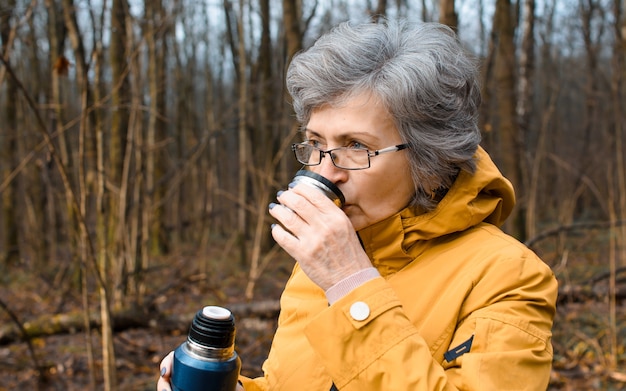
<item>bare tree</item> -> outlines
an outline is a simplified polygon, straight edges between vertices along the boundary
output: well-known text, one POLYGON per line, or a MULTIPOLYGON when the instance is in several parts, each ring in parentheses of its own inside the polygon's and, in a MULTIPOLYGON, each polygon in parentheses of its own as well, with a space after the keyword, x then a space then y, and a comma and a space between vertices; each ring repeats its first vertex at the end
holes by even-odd
POLYGON ((237 230, 239 233, 241 261, 244 265, 247 259, 245 240, 247 236, 247 212, 245 206, 247 204, 248 190, 248 174, 247 169, 249 152, 250 148, 248 144, 247 125, 247 98, 248 94, 247 77, 247 60, 244 23, 247 4, 246 0, 239 0, 239 8, 237 16, 237 31, 238 35, 237 50, 238 66, 237 70, 238 76, 238 90, 239 94, 238 109, 238 166, 239 170, 238 181, 238 209, 237 230))
MULTIPOLYGON (((541 179, 547 176, 542 173, 542 165, 548 153, 548 146, 549 130, 553 122, 560 89, 560 81, 554 69, 555 65, 551 59, 551 54, 553 47, 549 39, 553 35, 554 17, 554 0, 552 6, 548 5, 544 11, 545 31, 540 51, 543 61, 542 66, 549 75, 546 79, 544 86, 546 95, 538 106, 545 107, 540 119, 537 129, 537 140, 533 151, 528 151, 530 168, 527 189, 528 199, 526 213, 526 231, 529 238, 537 236, 537 222, 540 216, 539 205, 542 195, 539 189, 546 183, 541 179)), ((526 81, 520 83, 520 100, 524 99, 526 103, 518 105, 518 118, 526 138, 530 139, 529 135, 532 131, 532 125, 533 99, 537 97, 530 91, 534 91, 533 83, 538 83, 534 76, 534 56, 522 55, 525 59, 520 59, 520 65, 532 60, 533 65, 529 64, 526 71, 520 71, 520 79, 523 73, 528 76, 526 81)), ((534 27, 526 26, 524 36, 532 34, 534 38, 534 27)), ((521 43, 526 50, 534 50, 535 45, 521 43)), ((534 1, 532 0, 533 4, 525 7, 524 13, 531 12, 529 8, 534 8, 534 1)), ((532 149, 529 141, 529 149, 532 149)))
POLYGON ((245 292, 245 297, 249 300, 253 298, 255 284, 260 276, 264 266, 261 259, 268 226, 265 213, 271 191, 274 187, 273 179, 276 166, 273 158, 275 147, 273 129, 280 129, 271 120, 271 114, 276 113, 280 103, 272 101, 277 91, 273 88, 272 55, 270 24, 271 13, 269 0, 260 0, 262 33, 256 69, 258 75, 252 82, 252 87, 255 91, 258 101, 254 115, 257 119, 255 131, 251 133, 251 144, 255 147, 251 149, 255 158, 255 164, 249 164, 248 169, 252 174, 252 181, 256 196, 254 211, 256 220, 252 238, 253 242, 250 260, 250 266, 248 274, 248 282, 245 292))
MULTIPOLYGON (((6 83, 6 104, 4 108, 5 118, 2 135, 0 133, 0 146, 2 153, 0 159, 2 163, 2 178, 9 178, 10 174, 16 169, 18 163, 17 158, 17 113, 18 91, 16 82, 10 77, 6 83)), ((4 227, 0 232, 4 233, 4 240, 0 242, 0 246, 4 245, 4 252, 0 254, 0 264, 5 265, 19 261, 19 249, 17 223, 17 211, 15 207, 18 203, 17 199, 18 195, 17 183, 13 182, 4 187, 4 191, 0 190, 2 194, 2 222, 4 227)), ((15 26, 12 22, 15 0, 8 0, 8 12, 0 12, 0 39, 2 44, 0 54, 4 62, 10 61, 10 54, 13 40, 15 36, 15 26)), ((4 79, 0 76, 0 86, 4 79)))
POLYGON ((616 185, 609 188, 617 190, 609 192, 612 197, 609 201, 612 213, 610 214, 611 230, 609 269, 610 274, 609 283, 609 311, 610 365, 611 369, 615 369, 618 361, 618 339, 616 287, 617 266, 626 264, 626 227, 616 222, 626 220, 626 159, 624 155, 624 144, 626 140, 624 136, 624 124, 626 117, 624 110, 626 106, 626 92, 624 88, 624 81, 626 74, 626 18, 623 7, 623 2, 619 0, 613 0, 613 34, 615 42, 613 50, 612 61, 611 97, 613 102, 614 122, 615 165, 614 174, 609 166, 608 172, 612 174, 616 185))
MULTIPOLYGON (((531 115, 534 89, 532 85, 533 79, 534 65, 535 37, 534 31, 535 23, 535 0, 524 0, 523 5, 521 35, 522 35, 521 46, 519 57, 519 68, 517 83, 518 91, 516 112, 518 125, 518 130, 520 134, 519 138, 525 141, 527 140, 531 125, 531 115)), ((524 176, 522 179, 523 188, 528 189, 527 194, 527 200, 524 219, 526 227, 525 228, 526 235, 533 237, 535 233, 534 213, 535 213, 534 207, 535 195, 532 190, 531 185, 530 172, 533 168, 531 165, 530 169, 524 169, 520 170, 524 176)), ((534 153, 537 158, 533 163, 537 166, 541 164, 541 158, 545 152, 540 148, 545 146, 545 134, 539 136, 540 143, 534 153)), ((528 159, 523 155, 523 160, 520 164, 526 167, 528 159)))
MULTIPOLYGON (((104 145, 105 133, 105 110, 101 107, 108 98, 103 81, 103 69, 106 62, 104 52, 102 36, 107 4, 106 0, 102 5, 99 23, 98 23, 93 11, 90 13, 92 21, 94 38, 93 58, 93 72, 94 76, 93 85, 94 104, 93 113, 93 126, 94 140, 92 146, 93 150, 95 175, 94 184, 91 186, 95 209, 95 245, 98 257, 105 257, 101 252, 106 251, 107 237, 107 230, 106 225, 107 219, 104 195, 105 171, 104 163, 106 154, 104 145)), ((88 297, 85 292, 83 296, 83 307, 88 308, 88 297)), ((90 331, 86 331, 86 335, 88 339, 87 343, 91 344, 90 331)), ((89 381, 95 383, 94 375, 89 381)), ((93 367, 93 357, 89 362, 93 367)), ((92 347, 88 347, 90 356, 92 347)))
POLYGON ((516 64, 516 50, 514 37, 516 26, 516 20, 514 10, 509 0, 497 0, 492 34, 495 49, 493 86, 495 95, 493 100, 495 120, 497 121, 498 143, 498 148, 501 152, 495 156, 500 159, 503 171, 513 184, 519 197, 518 205, 514 211, 508 230, 518 237, 525 238, 523 221, 525 198, 522 179, 522 169, 520 148, 522 147, 516 117, 516 80, 515 76, 516 64))
MULTIPOLYGON (((95 171, 95 161, 88 161, 88 157, 94 158, 94 145, 89 143, 90 117, 88 108, 92 105, 90 86, 88 78, 88 64, 84 47, 78 25, 73 0, 62 0, 62 16, 67 34, 72 46, 77 71, 76 78, 81 96, 81 112, 79 132, 77 173, 79 194, 79 212, 81 216, 87 216, 87 202, 89 191, 86 179, 95 171)), ((89 366, 89 380, 91 387, 95 388, 95 362, 91 339, 90 319, 91 307, 89 301, 89 286, 88 277, 90 272, 87 262, 83 261, 77 265, 81 270, 81 290, 83 310, 83 322, 86 332, 86 347, 89 366)), ((93 246, 87 230, 78 232, 79 240, 79 259, 86 260, 93 256, 93 246)))
MULTIPOLYGON (((98 261, 101 274, 104 278, 104 286, 100 288, 101 308, 110 308, 113 302, 110 293, 114 292, 115 302, 119 303, 121 299, 119 292, 115 292, 121 279, 121 268, 120 246, 121 232, 125 226, 125 208, 127 197, 127 183, 124 179, 123 171, 126 159, 130 156, 124 154, 124 147, 127 141, 127 132, 130 124, 129 115, 129 108, 131 101, 130 88, 128 78, 129 65, 127 59, 129 54, 127 46, 132 40, 127 24, 128 16, 128 5, 126 0, 112 0, 111 13, 111 34, 109 52, 109 56, 112 78, 111 102, 113 106, 110 130, 109 144, 101 151, 108 149, 108 165, 107 177, 103 178, 103 184, 109 181, 118 188, 117 197, 105 187, 101 189, 103 202, 102 206, 107 208, 108 213, 102 215, 108 217, 105 226, 96 231, 106 235, 104 239, 98 240, 103 246, 98 248, 98 261)), ((112 326, 110 322, 110 313, 102 312, 102 342, 104 385, 105 391, 116 389, 117 381, 115 363, 115 354, 112 335, 112 326)), ((104 219, 100 219, 100 224, 105 223, 104 219)))
POLYGON ((295 53, 302 49, 302 42, 303 32, 300 24, 302 15, 298 0, 283 0, 282 4, 283 8, 283 23, 285 27, 286 51, 285 55, 287 59, 291 59, 295 53))
MULTIPOLYGON (((557 274, 566 268, 567 254, 573 254, 571 231, 558 229, 596 218, 611 231, 594 247, 608 258, 593 265, 612 273, 608 305, 610 326, 599 343, 619 366, 619 316, 617 274, 625 261, 626 177, 624 165, 624 0, 577 0, 574 7, 556 8, 558 1, 497 0, 492 29, 485 23, 488 1, 475 0, 478 16, 459 25, 458 4, 451 0, 413 2, 381 0, 324 2, 316 0, 189 2, 142 1, 5 0, 0 15, 1 57, 7 67, 0 65, 0 128, 1 266, 23 269, 61 288, 64 297, 82 300, 86 345, 91 349, 89 309, 102 308, 104 373, 97 374, 93 351, 88 353, 94 390, 106 378, 106 389, 116 388, 111 312, 132 308, 145 301, 149 273, 161 273, 164 253, 194 255, 191 273, 207 282, 203 289, 221 289, 219 278, 230 271, 248 277, 245 298, 253 298, 260 278, 280 251, 270 237, 267 204, 279 188, 286 185, 298 166, 288 152, 298 129, 284 85, 285 69, 293 55, 318 34, 347 17, 420 12, 425 22, 436 16, 463 36, 465 27, 480 34, 480 42, 467 42, 482 58, 484 100, 480 118, 485 146, 517 190, 519 218, 504 228, 519 237, 543 237, 546 231, 556 232, 544 256, 548 262, 560 262, 557 274), (221 259, 240 257, 232 270, 221 269, 221 259)), ((53 299, 60 309, 66 303, 62 297, 53 299)))
MULTIPOLYGON (((48 21, 47 29, 50 46, 49 61, 52 65, 49 69, 49 78, 51 82, 49 97, 52 104, 51 117, 51 125, 54 129, 55 135, 54 141, 58 148, 61 160, 66 167, 71 170, 71 163, 68 142, 65 125, 67 121, 66 116, 67 108, 71 106, 67 92, 69 85, 67 78, 69 67, 69 61, 64 54, 67 32, 63 17, 63 3, 51 0, 46 2, 48 21)), ((49 171, 42 174, 48 178, 44 182, 46 196, 43 201, 43 208, 47 210, 46 216, 48 216, 46 229, 51 231, 46 236, 46 250, 52 257, 59 253, 57 243, 69 240, 75 241, 76 230, 71 226, 72 216, 72 206, 69 199, 59 200, 55 196, 55 189, 59 186, 58 177, 49 171), (65 202, 65 209, 59 208, 58 204, 65 202), (67 232, 66 238, 62 233, 67 232)), ((48 171, 48 167, 43 167, 44 171, 48 171)))
POLYGON ((143 164, 144 168, 143 195, 141 205, 141 241, 139 261, 135 263, 133 270, 136 299, 136 304, 140 305, 145 292, 144 279, 143 275, 149 266, 149 259, 151 255, 159 254, 161 246, 167 246, 159 232, 163 229, 163 208, 156 206, 163 194, 162 187, 156 187, 157 178, 163 176, 163 159, 157 159, 159 152, 156 146, 164 137, 165 132, 163 119, 165 115, 165 89, 166 77, 165 68, 167 53, 166 39, 169 24, 161 1, 145 1, 146 16, 144 34, 147 43, 148 55, 148 87, 150 99, 148 122, 146 132, 143 164))

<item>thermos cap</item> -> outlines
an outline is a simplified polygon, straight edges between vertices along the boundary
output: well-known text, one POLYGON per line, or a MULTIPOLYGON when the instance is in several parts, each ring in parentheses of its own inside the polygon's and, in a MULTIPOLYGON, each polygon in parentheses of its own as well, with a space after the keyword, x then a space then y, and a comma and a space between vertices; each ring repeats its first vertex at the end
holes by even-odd
POLYGON ((216 306, 205 306, 202 311, 202 315, 207 318, 211 319, 220 320, 226 320, 230 319, 231 313, 228 309, 222 307, 216 306))
POLYGON ((320 190, 339 207, 343 206, 345 202, 345 197, 338 187, 331 181, 319 174, 308 170, 299 170, 296 174, 293 180, 294 183, 306 183, 320 190))
POLYGON ((207 306, 197 312, 192 322, 189 332, 188 339, 193 342, 201 346, 216 348, 228 348, 234 345, 235 331, 234 317, 229 310, 222 307, 212 306, 207 306))

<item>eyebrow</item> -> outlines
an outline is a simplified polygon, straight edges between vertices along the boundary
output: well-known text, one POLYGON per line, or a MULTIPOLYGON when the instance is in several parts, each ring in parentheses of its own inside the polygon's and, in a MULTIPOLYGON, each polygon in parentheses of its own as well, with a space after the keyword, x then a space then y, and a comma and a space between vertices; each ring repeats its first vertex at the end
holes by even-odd
MULTIPOLYGON (((369 143, 374 142, 379 142, 380 140, 377 135, 365 132, 360 132, 349 132, 342 134, 340 134, 338 138, 343 139, 351 138, 355 137, 360 138, 366 138, 369 143)), ((325 138, 321 134, 314 130, 307 127, 301 129, 302 133, 309 133, 313 136, 321 138, 325 138)))

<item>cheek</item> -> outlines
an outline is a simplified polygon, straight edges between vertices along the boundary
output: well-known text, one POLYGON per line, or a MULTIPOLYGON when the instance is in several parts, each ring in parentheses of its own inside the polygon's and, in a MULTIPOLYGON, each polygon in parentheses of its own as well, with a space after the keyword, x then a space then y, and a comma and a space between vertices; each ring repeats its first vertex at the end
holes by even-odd
POLYGON ((364 194, 364 200, 368 207, 378 211, 382 214, 390 215, 395 213, 407 206, 411 201, 413 194, 413 186, 411 180, 410 174, 399 171, 395 173, 378 176, 372 180, 367 187, 372 190, 364 194))

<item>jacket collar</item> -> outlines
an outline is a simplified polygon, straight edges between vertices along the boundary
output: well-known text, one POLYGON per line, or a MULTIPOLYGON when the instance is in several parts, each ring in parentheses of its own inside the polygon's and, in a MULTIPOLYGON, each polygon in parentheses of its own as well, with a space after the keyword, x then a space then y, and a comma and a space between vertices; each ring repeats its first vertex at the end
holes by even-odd
POLYGON ((414 208, 408 207, 393 215, 358 232, 364 248, 373 264, 383 276, 388 276, 398 271, 415 259, 430 245, 430 241, 455 232, 463 231, 482 222, 501 225, 511 212, 515 202, 514 190, 510 182, 503 176, 485 151, 480 146, 475 156, 477 160, 477 170, 473 175, 462 171, 450 189, 434 210, 423 214, 414 208))

